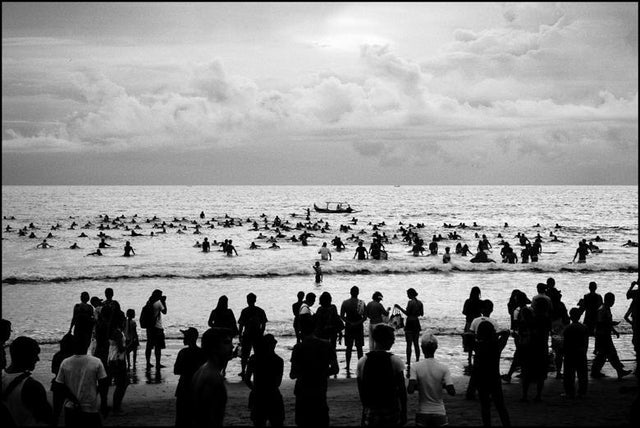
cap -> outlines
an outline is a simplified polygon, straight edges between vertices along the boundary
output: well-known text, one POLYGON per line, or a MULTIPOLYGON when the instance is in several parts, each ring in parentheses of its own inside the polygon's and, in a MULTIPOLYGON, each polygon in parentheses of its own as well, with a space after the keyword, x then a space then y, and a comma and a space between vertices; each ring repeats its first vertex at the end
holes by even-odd
POLYGON ((180 330, 182 334, 186 337, 188 336, 192 336, 197 339, 199 334, 198 330, 197 329, 193 327, 190 327, 185 330, 180 330))
POLYGON ((437 345, 438 343, 436 336, 429 332, 427 332, 422 335, 421 341, 421 345, 424 346, 431 344, 437 345))

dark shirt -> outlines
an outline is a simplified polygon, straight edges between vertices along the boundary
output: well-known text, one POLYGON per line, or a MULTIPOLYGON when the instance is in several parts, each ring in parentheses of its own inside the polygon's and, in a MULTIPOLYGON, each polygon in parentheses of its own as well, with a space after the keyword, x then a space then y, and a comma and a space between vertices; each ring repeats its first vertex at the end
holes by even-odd
POLYGON ((584 322, 588 327, 593 328, 595 325, 597 318, 597 310, 601 307, 603 303, 603 299, 601 295, 597 293, 589 293, 584 295, 583 300, 583 305, 585 312, 584 322))
POLYGON ((185 397, 189 393, 192 376, 206 361, 206 357, 203 350, 197 346, 183 348, 179 351, 174 366, 174 374, 180 375, 177 388, 176 389, 175 396, 185 397))
POLYGON ((260 355, 254 354, 248 359, 247 371, 253 373, 253 383, 255 393, 259 395, 269 394, 279 389, 283 375, 284 364, 283 359, 274 353, 269 353, 260 355))
POLYGON ((565 356, 586 356, 588 344, 588 331, 584 324, 577 322, 573 322, 565 328, 563 333, 564 337, 564 347, 565 356))
POLYGON ((235 316, 232 310, 227 308, 226 310, 222 310, 214 309, 211 313, 209 319, 208 326, 215 328, 223 328, 231 330, 233 338, 238 334, 238 328, 235 316))
POLYGON ((466 323, 465 330, 467 330, 471 322, 476 318, 482 316, 481 312, 483 301, 480 299, 475 300, 470 298, 465 301, 462 312, 465 316, 466 323))
POLYGON ((321 339, 312 335, 303 337, 302 342, 294 345, 291 358, 291 378, 296 380, 294 391, 294 395, 315 395, 326 396, 327 384, 327 378, 331 375, 335 374, 339 371, 335 350, 333 350, 329 341, 321 339))
POLYGON ((258 306, 248 306, 242 310, 238 322, 239 326, 243 327, 243 336, 261 336, 263 333, 265 324, 268 322, 265 311, 258 306))

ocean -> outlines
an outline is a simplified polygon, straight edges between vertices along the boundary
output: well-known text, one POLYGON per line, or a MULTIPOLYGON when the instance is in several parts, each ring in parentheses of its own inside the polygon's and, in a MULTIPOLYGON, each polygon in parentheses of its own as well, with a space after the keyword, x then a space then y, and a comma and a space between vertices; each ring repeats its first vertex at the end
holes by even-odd
POLYGON ((246 305, 245 294, 253 292, 269 319, 267 330, 291 345, 293 338, 291 306, 298 291, 321 293, 328 290, 338 308, 354 284, 360 288, 360 298, 368 303, 374 291, 382 291, 384 306, 407 305, 406 289, 415 288, 426 309, 421 326, 457 343, 465 322, 461 310, 472 286, 480 286, 483 298, 494 301, 494 316, 503 326, 510 324, 506 306, 512 289, 524 290, 530 298, 536 293, 536 284, 553 276, 569 309, 588 291, 588 283, 596 280, 600 294, 612 291, 617 299, 612 311, 614 319, 622 321, 619 328, 630 344, 630 326, 621 319, 630 305, 624 295, 631 281, 638 279, 638 248, 621 246, 629 240, 638 242, 638 186, 2 186, 2 317, 13 322, 13 337, 25 334, 45 343, 56 343, 69 327, 72 310, 82 291, 104 298, 104 288, 111 287, 123 309, 133 308, 138 313, 153 290, 159 287, 167 297, 168 314, 162 318, 168 338, 181 338, 180 330, 192 325, 204 332, 209 315, 221 295, 229 296, 229 305, 237 317, 246 305), (401 226, 418 232, 427 244, 433 235, 447 236, 454 230, 475 254, 479 236, 486 235, 493 247, 489 256, 498 263, 476 264, 469 262, 470 257, 453 254, 451 264, 441 263, 445 245, 453 252, 457 240, 441 239, 438 256, 413 257, 399 230, 401 226), (502 264, 498 233, 520 254, 516 233, 542 237, 542 253, 537 263, 502 264), (346 239, 354 234, 369 246, 374 228, 388 237, 387 260, 354 260, 355 242, 346 239), (321 261, 325 281, 316 285, 312 265, 319 260, 319 247, 339 235, 348 247, 342 252, 332 251, 332 261, 321 261), (589 255, 585 264, 571 264, 579 239, 593 240, 598 236, 604 240, 596 243, 603 252, 589 255), (327 228, 325 233, 314 229, 306 247, 287 238, 303 233, 295 224, 304 222, 308 208, 311 221, 327 228), (346 201, 358 212, 350 214, 321 214, 314 212, 313 203, 323 206, 325 201, 346 201), (232 239, 239 256, 227 257, 214 244, 209 254, 193 245, 207 237, 211 243, 232 239), (269 243, 257 238, 260 233, 267 237, 275 235, 273 224, 276 215, 289 230, 279 229, 287 237, 277 239, 280 249, 269 249, 269 243), (98 248, 100 224, 109 225, 107 242, 111 245, 101 257, 85 256, 98 248), (121 220, 141 236, 104 221, 104 215, 121 220), (130 241, 137 255, 123 258, 124 242, 130 241), (18 236, 17 230, 25 227, 37 237, 18 236), (48 249, 35 248, 51 232, 48 249), (444 224, 465 224, 469 227, 445 228, 444 224), (549 242, 553 232, 562 242, 549 242), (234 227, 225 227, 225 220, 234 220, 234 227), (340 225, 350 226, 349 232, 340 232, 340 225), (156 226, 165 222, 166 234, 156 226), (262 248, 249 250, 252 241, 262 248), (252 221, 258 222, 260 230, 253 230, 252 221), (75 242, 81 249, 68 248, 75 242))

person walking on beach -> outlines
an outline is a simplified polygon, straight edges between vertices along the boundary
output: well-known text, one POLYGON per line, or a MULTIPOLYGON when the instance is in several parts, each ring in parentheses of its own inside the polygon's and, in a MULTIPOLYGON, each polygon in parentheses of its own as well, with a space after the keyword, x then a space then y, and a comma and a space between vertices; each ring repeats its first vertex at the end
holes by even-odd
POLYGON ((564 329, 563 333, 565 354, 564 352, 564 368, 563 385, 566 397, 571 398, 575 398, 575 379, 577 374, 578 382, 578 398, 585 397, 587 391, 588 379, 587 352, 589 336, 587 327, 580 322, 581 312, 579 308, 573 308, 568 312, 572 323, 564 329))
POLYGON ((596 355, 593 361, 591 371, 591 377, 598 378, 606 376, 601 371, 607 359, 617 372, 618 379, 622 379, 625 376, 631 373, 631 370, 625 370, 623 365, 620 361, 614 344, 611 337, 611 333, 614 333, 618 339, 620 336, 615 328, 619 323, 619 321, 613 321, 611 312, 611 308, 615 302, 615 296, 612 292, 605 293, 603 305, 598 311, 595 332, 595 351, 596 355))
POLYGON ((476 332, 476 339, 474 363, 472 373, 473 382, 477 389, 481 407, 481 414, 483 426, 491 426, 491 402, 492 400, 498 412, 502 425, 507 427, 510 426, 510 418, 504 402, 501 379, 499 369, 500 359, 500 355, 505 346, 509 336, 509 331, 502 331, 497 334, 493 323, 485 320, 478 325, 476 332))
POLYGON ((472 365, 473 348, 475 341, 474 332, 470 331, 470 326, 474 319, 482 315, 482 308, 481 291, 478 286, 473 286, 468 297, 465 301, 462 312, 465 317, 465 322, 462 339, 463 339, 463 348, 464 352, 467 352, 468 360, 468 366, 472 365))
POLYGON ((411 365, 412 344, 415 350, 416 362, 420 360, 419 340, 421 328, 419 317, 424 315, 423 303, 417 299, 418 292, 413 288, 409 288, 406 293, 409 300, 405 309, 396 303, 394 307, 401 311, 407 317, 405 323, 404 329, 406 341, 406 354, 407 376, 408 378, 411 365))
POLYGON ((381 292, 377 291, 372 294, 372 301, 367 304, 365 308, 365 317, 369 319, 369 350, 373 351, 375 347, 373 336, 373 331, 378 324, 382 324, 384 322, 383 317, 388 317, 390 308, 385 309, 381 303, 383 296, 381 292))
POLYGON ((297 301, 292 304, 292 310, 294 317, 293 322, 293 326, 296 337, 296 343, 300 343, 302 337, 301 336, 299 325, 299 316, 301 305, 303 304, 303 300, 306 294, 302 291, 297 292, 297 301))
POLYGON ((160 289, 155 289, 152 293, 147 303, 152 309, 152 316, 154 321, 150 326, 146 327, 147 342, 145 350, 146 366, 147 370, 154 366, 151 363, 151 355, 153 349, 155 353, 156 371, 158 371, 166 366, 161 365, 161 351, 166 347, 164 331, 162 321, 162 315, 167 313, 166 295, 165 297, 160 289))
POLYGON ((419 403, 415 418, 416 426, 428 427, 447 426, 448 422, 445 406, 443 400, 443 387, 451 397, 456 395, 449 368, 436 360, 434 356, 438 346, 437 338, 431 333, 425 333, 420 340, 421 347, 425 358, 411 367, 407 392, 410 394, 419 391, 419 403))
POLYGON ((284 363, 283 359, 275 353, 277 341, 272 334, 265 334, 262 339, 254 354, 249 359, 246 374, 244 381, 251 391, 249 395, 249 408, 251 412, 251 419, 255 427, 265 427, 268 420, 271 427, 279 427, 283 425, 285 415, 283 399, 279 389, 283 377, 284 363))
POLYGON ((290 378, 296 380, 294 389, 295 401, 295 422, 297 426, 329 427, 329 408, 327 402, 327 377, 337 374, 339 370, 336 354, 328 341, 318 338, 313 334, 315 327, 312 317, 300 317, 300 325, 303 337, 302 341, 294 346, 291 357, 291 363, 290 378))
POLYGON ((346 377, 351 378, 350 364, 353 347, 355 344, 358 359, 362 358, 363 354, 364 338, 364 329, 363 324, 366 319, 365 312, 365 304, 363 300, 358 299, 359 293, 359 287, 353 286, 350 290, 350 298, 343 301, 340 311, 340 315, 345 324, 345 330, 344 334, 345 342, 346 377))
POLYGON ((224 379, 221 373, 223 366, 232 357, 233 343, 230 334, 227 329, 209 328, 203 335, 201 340, 202 348, 207 360, 192 376, 190 392, 189 396, 192 404, 192 412, 189 416, 191 426, 223 427, 227 400, 227 391, 224 379))
POLYGON ((133 248, 130 243, 130 241, 126 241, 125 247, 124 248, 124 252, 123 256, 128 257, 129 257, 136 254, 133 248))
POLYGON ((176 402, 176 416, 175 423, 176 427, 188 426, 190 416, 193 412, 192 405, 192 401, 190 395, 192 378, 194 373, 206 362, 207 358, 203 350, 197 346, 198 330, 193 327, 190 327, 185 330, 180 330, 183 335, 183 344, 186 346, 179 351, 174 365, 174 374, 179 376, 178 384, 175 392, 176 402))
POLYGON ((11 426, 54 425, 53 410, 47 399, 47 394, 43 384, 31 377, 31 373, 39 360, 40 348, 38 344, 34 339, 24 336, 20 336, 13 340, 9 348, 11 363, 2 373, 1 379, 2 383, 2 426, 11 426))
POLYGON ((597 283, 593 281, 589 283, 589 293, 585 294, 582 299, 578 302, 578 306, 584 313, 584 325, 586 326, 590 336, 595 336, 595 328, 597 320, 598 309, 603 305, 603 299, 601 295, 596 292, 597 288, 597 283))
POLYGON ((400 358, 390 352, 395 339, 395 333, 392 327, 385 325, 377 325, 373 332, 375 348, 360 359, 357 365, 357 382, 360 399, 363 407, 362 420, 362 426, 403 426, 407 421, 407 392, 405 387, 404 376, 405 365, 400 358))
MULTIPOLYGON (((224 295, 219 298, 216 308, 211 311, 207 326, 214 328, 224 328, 229 330, 233 340, 239 332, 235 316, 232 310, 228 306, 228 297, 224 295)), ((224 378, 226 375, 226 363, 222 373, 224 378)))
POLYGON ((69 329, 69 333, 73 333, 76 335, 81 335, 90 339, 91 337, 95 322, 94 315, 94 309, 90 303, 89 305, 90 296, 88 292, 83 291, 80 296, 81 301, 74 306, 72 320, 69 329))
POLYGON ((509 304, 509 309, 511 320, 510 330, 514 340, 515 349, 510 367, 508 371, 502 378, 505 382, 510 383, 513 373, 521 367, 522 352, 521 348, 520 323, 520 311, 532 302, 523 291, 517 289, 513 291, 509 304))
MULTIPOLYGON (((102 426, 102 420, 99 412, 98 401, 98 395, 103 396, 103 391, 108 389, 107 374, 102 361, 98 358, 87 354, 88 341, 80 336, 74 336, 74 355, 62 361, 55 382, 55 387, 59 389, 61 395, 65 397, 65 426, 72 427, 102 426)), ((106 408, 106 402, 100 406, 106 408)))
POLYGON ((246 295, 247 307, 242 310, 238 320, 239 330, 239 334, 241 342, 241 372, 239 375, 243 380, 246 372, 246 367, 251 351, 258 344, 262 337, 268 321, 265 311, 261 308, 255 305, 257 298, 253 292, 246 295))

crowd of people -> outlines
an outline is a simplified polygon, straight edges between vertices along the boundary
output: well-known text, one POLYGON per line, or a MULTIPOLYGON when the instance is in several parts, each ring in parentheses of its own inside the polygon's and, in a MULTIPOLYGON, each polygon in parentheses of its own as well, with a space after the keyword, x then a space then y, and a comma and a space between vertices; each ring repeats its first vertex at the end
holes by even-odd
MULTIPOLYGON (((357 355, 355 374, 362 410, 362 423, 368 426, 402 426, 408 422, 407 394, 418 392, 419 398, 414 417, 417 426, 442 426, 448 422, 444 394, 456 395, 449 367, 437 359, 438 339, 431 331, 422 332, 421 318, 425 308, 415 289, 407 289, 407 306, 384 307, 382 293, 376 291, 367 304, 359 298, 359 287, 353 286, 338 310, 329 291, 316 298, 315 292, 299 292, 291 310, 296 342, 290 356, 290 378, 295 380, 295 423, 299 426, 329 426, 330 403, 327 397, 328 379, 340 371, 336 354, 336 342, 345 339, 346 377, 350 379, 353 348, 357 355), (405 329, 406 358, 390 352, 398 329, 405 329), (369 349, 365 354, 365 323, 368 323, 369 349), (403 314, 402 323, 391 320, 403 314)), ((530 299, 523 290, 514 289, 506 309, 510 315, 510 326, 501 325, 491 317, 494 310, 492 300, 482 299, 480 287, 473 287, 461 310, 465 317, 462 347, 468 355, 469 382, 464 396, 470 400, 478 398, 482 423, 491 425, 491 404, 495 406, 503 426, 510 426, 509 410, 502 393, 502 382, 510 383, 515 372, 519 371, 523 402, 529 402, 529 387, 535 385, 534 402, 542 400, 545 382, 550 371, 562 380, 566 399, 578 399, 588 394, 588 338, 596 338, 590 376, 595 379, 605 376, 601 370, 607 360, 616 371, 619 380, 630 374, 618 357, 611 334, 619 335, 610 310, 616 301, 614 293, 598 294, 596 282, 589 283, 589 292, 568 310, 552 277, 547 279, 530 299), (515 351, 508 373, 500 374, 501 353, 510 337, 514 339, 515 351)), ((10 365, 5 356, 4 346, 11 334, 11 321, 2 319, 2 422, 18 425, 57 425, 62 415, 66 426, 99 426, 110 413, 120 414, 128 385, 128 372, 135 367, 140 344, 135 309, 123 311, 111 288, 105 288, 104 299, 81 292, 80 301, 74 306, 68 333, 60 340, 60 350, 51 358, 53 403, 49 404, 45 387, 30 375, 39 359, 40 347, 34 339, 22 335, 9 344, 10 365), (115 387, 110 401, 109 388, 115 387)), ((237 321, 226 296, 221 296, 211 313, 199 348, 197 328, 182 329, 185 347, 179 351, 173 369, 179 379, 175 394, 175 426, 222 426, 228 397, 225 382, 228 361, 239 354, 242 369, 239 375, 250 391, 248 405, 251 419, 256 426, 282 426, 286 415, 280 387, 284 374, 284 359, 276 353, 277 338, 267 332, 268 315, 257 304, 257 295, 250 293, 237 321), (234 349, 235 338, 240 345, 234 349)), ((163 370, 161 350, 166 347, 162 319, 168 314, 166 296, 156 288, 140 312, 139 327, 146 330, 145 369, 163 370)), ((632 282, 625 296, 631 303, 623 318, 631 324, 637 371, 638 339, 637 334, 637 281, 632 282)))

